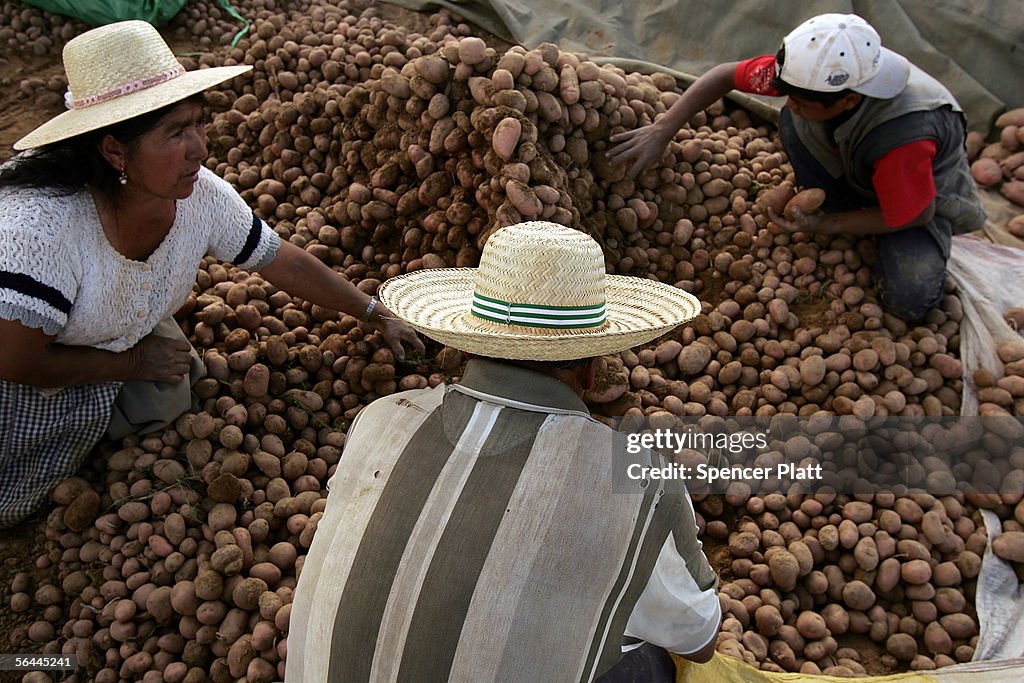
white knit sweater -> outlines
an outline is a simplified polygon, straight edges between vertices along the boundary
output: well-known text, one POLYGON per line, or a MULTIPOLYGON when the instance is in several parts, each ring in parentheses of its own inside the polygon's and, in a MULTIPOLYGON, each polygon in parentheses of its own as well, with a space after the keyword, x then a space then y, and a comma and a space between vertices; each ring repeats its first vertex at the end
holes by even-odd
POLYGON ((0 190, 0 317, 43 330, 61 344, 90 346, 117 352, 131 348, 161 320, 173 314, 188 298, 202 257, 208 254, 246 269, 257 270, 273 260, 281 239, 253 212, 229 184, 203 167, 193 192, 187 199, 178 201, 175 222, 162 243, 146 261, 133 261, 120 254, 107 241, 92 197, 88 189, 69 196, 55 196, 41 189, 17 188, 0 190))

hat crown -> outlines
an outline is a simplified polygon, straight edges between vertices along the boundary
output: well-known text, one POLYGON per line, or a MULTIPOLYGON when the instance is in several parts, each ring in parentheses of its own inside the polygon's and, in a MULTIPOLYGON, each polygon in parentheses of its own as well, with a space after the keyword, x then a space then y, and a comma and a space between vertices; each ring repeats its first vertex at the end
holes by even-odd
POLYGON ((586 234, 559 224, 534 220, 502 228, 490 236, 482 252, 475 282, 475 294, 507 303, 566 308, 599 306, 605 303, 606 274, 604 257, 599 244, 586 234))
POLYGON ((63 51, 63 60, 72 99, 78 101, 99 97, 130 84, 142 84, 168 73, 183 71, 182 67, 156 29, 145 21, 131 20, 102 26, 77 36, 66 44, 63 51))
POLYGON ((836 91, 848 88, 855 88, 878 75, 881 64, 881 40, 874 28, 858 15, 833 13, 820 15, 807 20, 791 32, 784 40, 786 57, 782 77, 786 82, 798 87, 820 91, 836 91))

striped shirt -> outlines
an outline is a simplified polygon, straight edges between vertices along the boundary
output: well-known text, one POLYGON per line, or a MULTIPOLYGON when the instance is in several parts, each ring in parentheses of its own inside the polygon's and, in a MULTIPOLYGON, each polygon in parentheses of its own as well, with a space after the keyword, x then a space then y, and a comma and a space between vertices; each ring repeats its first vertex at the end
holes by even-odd
POLYGON ((380 681, 494 681, 592 681, 621 658, 624 646, 644 639, 685 655, 701 649, 717 635, 720 616, 716 577, 700 549, 691 501, 685 495, 667 494, 654 482, 633 492, 612 492, 613 470, 634 463, 661 465, 660 457, 648 451, 629 456, 623 436, 591 418, 585 405, 566 385, 553 378, 514 366, 476 359, 469 363, 461 385, 399 393, 376 401, 362 411, 350 431, 344 455, 330 483, 327 506, 302 569, 291 613, 286 681, 308 683, 380 681))

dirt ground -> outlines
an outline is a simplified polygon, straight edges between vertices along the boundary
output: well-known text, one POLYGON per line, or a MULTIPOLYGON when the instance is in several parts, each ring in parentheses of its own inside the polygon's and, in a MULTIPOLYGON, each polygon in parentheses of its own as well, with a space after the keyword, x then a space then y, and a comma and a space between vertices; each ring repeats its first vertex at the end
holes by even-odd
POLYGON ((0 47, 0 73, 4 74, 0 80, 0 159, 7 160, 13 153, 12 144, 40 124, 60 112, 58 108, 42 108, 20 90, 19 85, 23 79, 34 77, 46 78, 63 74, 59 54, 37 56, 3 43, 0 47))

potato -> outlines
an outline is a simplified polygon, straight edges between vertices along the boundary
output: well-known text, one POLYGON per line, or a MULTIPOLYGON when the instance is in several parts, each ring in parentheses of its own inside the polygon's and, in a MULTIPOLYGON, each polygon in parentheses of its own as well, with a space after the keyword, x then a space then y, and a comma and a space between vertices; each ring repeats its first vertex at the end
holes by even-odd
POLYGON ((831 655, 837 648, 837 644, 835 640, 829 636, 824 637, 824 638, 810 642, 806 644, 803 652, 804 656, 811 660, 820 661, 831 655))
POLYGON ((64 512, 63 519, 64 523, 71 531, 82 532, 92 524, 95 519, 101 505, 101 499, 99 494, 90 488, 83 491, 70 502, 64 512))
POLYGON ((800 574, 799 564, 795 556, 787 550, 779 548, 774 551, 768 560, 768 564, 772 580, 779 589, 786 592, 793 590, 800 574))
POLYGON ((771 637, 777 634, 779 629, 784 623, 781 615, 776 607, 771 605, 760 605, 754 612, 754 620, 756 624, 758 632, 766 636, 771 637))
POLYGON ((953 650, 953 645, 952 640, 949 635, 938 622, 933 622, 928 624, 925 628, 923 640, 928 650, 934 654, 951 654, 953 650))
POLYGON ((247 370, 243 382, 243 389, 248 397, 255 398, 259 398, 266 395, 269 388, 270 372, 269 368, 265 365, 261 363, 256 363, 247 370))
POLYGON ((1003 181, 1003 171, 999 162, 991 158, 979 158, 971 164, 970 170, 972 175, 977 183, 983 187, 992 187, 1003 181))
POLYGON ((914 585, 926 584, 931 580, 932 572, 930 563, 921 559, 915 559, 904 563, 901 567, 901 577, 904 582, 914 585))
POLYGON ((120 506, 117 511, 118 517, 124 521, 130 523, 139 522, 148 518, 151 512, 149 506, 144 503, 136 501, 129 501, 120 506))
POLYGON ((999 557, 1008 561, 1020 563, 1024 562, 1024 531, 1005 531, 994 538, 992 545, 993 552, 999 557))
POLYGON ((904 523, 913 525, 919 523, 923 517, 924 513, 919 504, 910 498, 897 498, 894 504, 894 509, 904 523))
MULTIPOLYGON (((778 215, 782 214, 789 203, 794 197, 796 193, 792 184, 787 181, 776 186, 763 190, 758 196, 756 203, 763 213, 767 214, 770 211, 778 215)), ((702 146, 697 146, 702 150, 702 146)))
POLYGON ((240 678, 245 675, 250 662, 259 654, 252 646, 251 641, 253 637, 249 634, 244 634, 233 643, 228 651, 227 662, 231 676, 235 678, 240 678))
POLYGON ((460 62, 471 65, 478 64, 484 60, 487 50, 487 44, 480 38, 471 36, 459 40, 457 44, 457 55, 460 62))
MULTIPOLYGON (((800 613, 796 621, 796 628, 805 639, 816 640, 829 636, 829 631, 825 620, 822 615, 811 611, 805 611, 800 613)), ((818 659, 813 657, 811 659, 818 659)))
POLYGON ((796 667, 796 657, 792 648, 785 642, 780 640, 776 640, 771 642, 769 649, 770 657, 785 670, 793 671, 796 667))
POLYGON ((841 635, 849 630, 850 623, 850 619, 845 609, 840 605, 836 603, 831 603, 826 605, 822 610, 822 615, 829 633, 835 636, 841 635))
POLYGON ((171 599, 172 595, 172 588, 168 586, 162 586, 156 588, 150 592, 146 599, 145 604, 147 612, 159 623, 168 623, 174 616, 174 610, 171 599))
POLYGON ((910 635, 903 633, 897 633, 889 636, 886 642, 886 648, 887 652, 902 661, 911 661, 918 653, 916 640, 910 635))
POLYGON ((1024 206, 1024 180, 1011 180, 1003 183, 1000 187, 1000 193, 1007 199, 1020 206, 1024 206))
POLYGON ((966 608, 966 599, 962 590, 949 587, 941 587, 937 589, 934 599, 934 604, 938 611, 944 614, 960 613, 966 608))
POLYGON ((853 554, 858 566, 865 571, 873 571, 878 567, 879 561, 879 555, 877 546, 873 537, 869 536, 865 536, 858 541, 854 549, 853 554))
POLYGON ((842 589, 842 599, 851 609, 865 611, 875 603, 875 595, 868 585, 862 581, 858 580, 854 580, 845 584, 842 589))
POLYGON ((249 612, 256 610, 259 605, 259 598, 268 589, 267 582, 262 579, 254 577, 250 577, 244 579, 235 586, 231 595, 232 602, 240 608, 249 612))
POLYGON ((494 130, 492 141, 492 146, 499 157, 507 161, 511 159, 520 141, 522 133, 522 125, 519 120, 513 117, 506 117, 500 121, 494 130))
POLYGON ((237 510, 233 504, 227 503, 218 503, 209 511, 207 519, 207 523, 214 532, 231 529, 236 524, 237 518, 237 510))
POLYGON ((1009 220, 1006 227, 1008 232, 1013 236, 1024 239, 1024 214, 1015 216, 1009 220))
POLYGON ((283 571, 289 571, 297 558, 297 550, 293 544, 285 542, 280 542, 271 547, 268 554, 268 560, 283 571))
POLYGON ((794 220, 796 215, 794 210, 798 209, 806 215, 812 215, 818 211, 826 198, 824 190, 817 188, 809 188, 799 192, 786 203, 784 210, 785 217, 790 220, 794 220))
POLYGON ((1009 110, 998 116, 995 122, 995 128, 1004 128, 1010 126, 1024 126, 1024 107, 1009 110))
POLYGON ((939 621, 944 630, 954 639, 960 640, 969 638, 977 634, 977 625, 971 617, 962 613, 955 613, 942 616, 939 621))
POLYGON ((211 564, 214 569, 225 576, 230 576, 239 573, 243 567, 243 552, 237 545, 231 544, 223 547, 215 551, 211 558, 211 564))
POLYGON ((815 563, 815 558, 808 544, 803 540, 795 540, 789 544, 788 550, 796 558, 800 576, 805 576, 809 574, 813 568, 815 563))
POLYGON ((828 524, 819 529, 818 539, 823 549, 828 550, 826 551, 835 550, 839 545, 839 537, 838 530, 834 525, 828 524))
POLYGON ((191 581, 181 581, 175 583, 171 590, 170 600, 170 604, 176 614, 184 616, 190 616, 194 615, 202 601, 197 597, 195 584, 191 581))

